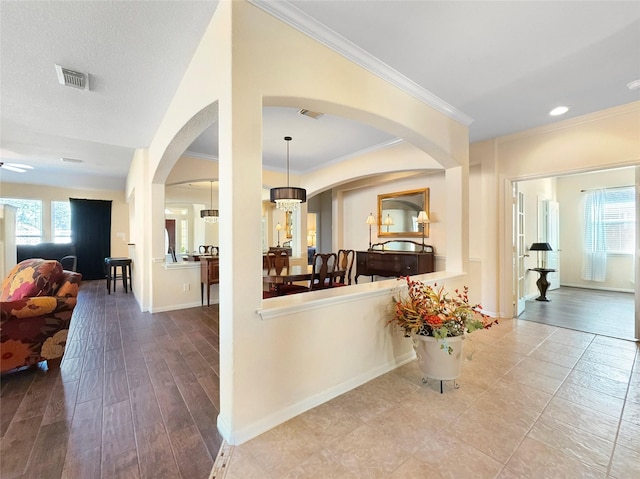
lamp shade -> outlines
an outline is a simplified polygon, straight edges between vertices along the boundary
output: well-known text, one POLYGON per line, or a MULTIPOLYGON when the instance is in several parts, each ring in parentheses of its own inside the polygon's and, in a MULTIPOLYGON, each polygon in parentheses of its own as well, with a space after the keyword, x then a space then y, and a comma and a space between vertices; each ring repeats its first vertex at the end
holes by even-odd
POLYGON ((201 219, 202 218, 207 222, 211 223, 215 223, 219 221, 219 214, 218 210, 210 209, 200 210, 201 219))
POLYGON ((417 219, 417 223, 420 224, 426 224, 430 223, 430 221, 428 215, 425 211, 420 211, 418 216, 417 219))
MULTIPOLYGON (((301 203, 306 202, 306 190, 301 188, 295 187, 277 187, 275 188, 271 188, 270 193, 270 201, 275 203, 280 207, 280 203, 284 203, 289 201, 297 205, 292 209, 294 209, 301 203)), ((285 207, 280 209, 286 209, 285 207)))
POLYGON ((370 213, 366 220, 366 224, 370 225, 374 225, 376 224, 376 220, 372 213, 370 213))
POLYGON ((531 251, 552 251, 552 246, 548 243, 532 243, 531 247, 528 249, 531 251))
POLYGON ((389 213, 384 220, 383 224, 387 226, 392 225, 394 225, 394 223, 392 218, 389 213))

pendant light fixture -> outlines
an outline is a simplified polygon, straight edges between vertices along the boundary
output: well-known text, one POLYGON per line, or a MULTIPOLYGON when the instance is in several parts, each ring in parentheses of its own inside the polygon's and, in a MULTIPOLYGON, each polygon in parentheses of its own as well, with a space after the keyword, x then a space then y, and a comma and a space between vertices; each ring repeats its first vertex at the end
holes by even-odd
MULTIPOLYGON (((204 209, 200 211, 201 218, 203 218, 205 222, 210 223, 217 223, 219 220, 219 214, 218 210, 211 209, 204 209)), ((212 188, 213 181, 210 179, 210 204, 212 209, 212 198, 213 197, 212 188)))
POLYGON ((283 138, 287 143, 287 187, 278 187, 270 189, 270 201, 276 203, 276 207, 281 210, 288 212, 291 212, 298 209, 301 203, 306 202, 306 189, 295 187, 290 187, 289 182, 289 143, 292 139, 292 137, 287 136, 283 138))

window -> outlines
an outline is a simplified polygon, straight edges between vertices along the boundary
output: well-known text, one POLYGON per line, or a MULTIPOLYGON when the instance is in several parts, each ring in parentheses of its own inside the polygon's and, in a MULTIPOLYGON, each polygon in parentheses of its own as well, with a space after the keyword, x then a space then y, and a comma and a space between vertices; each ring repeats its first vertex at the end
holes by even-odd
POLYGON ((605 227, 606 243, 606 253, 633 254, 635 249, 635 191, 634 187, 624 187, 626 188, 605 189, 604 192, 603 215, 605 227))
POLYGON ((179 233, 180 243, 180 252, 184 253, 188 253, 189 238, 188 237, 188 221, 183 218, 180 222, 180 229, 179 233))
POLYGON ((604 254, 633 254, 635 249, 635 187, 621 187, 590 191, 585 206, 585 245, 588 251, 597 252, 604 254))
POLYGON ((37 244, 42 242, 42 204, 41 200, 5 198, 0 198, 0 202, 17 207, 16 216, 16 244, 37 244))
POLYGON ((70 203, 68 201, 51 201, 52 219, 52 234, 54 243, 71 243, 70 203))

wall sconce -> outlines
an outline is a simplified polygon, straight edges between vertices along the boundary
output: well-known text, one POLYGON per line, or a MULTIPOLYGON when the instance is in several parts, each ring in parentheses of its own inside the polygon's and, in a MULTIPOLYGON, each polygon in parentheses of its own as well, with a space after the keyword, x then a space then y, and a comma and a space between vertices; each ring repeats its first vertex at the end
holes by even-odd
POLYGON ((418 216, 417 219, 417 223, 422 225, 422 252, 426 251, 425 250, 425 225, 430 223, 430 221, 428 215, 425 211, 420 211, 418 216))
POLYGON ((537 267, 542 269, 546 269, 546 251, 552 251, 552 248, 550 244, 545 242, 546 243, 533 243, 529 249, 531 251, 537 251, 537 267), (541 251, 542 253, 542 261, 541 258, 541 251))
POLYGON ((369 248, 370 250, 372 245, 371 238, 371 233, 372 225, 373 225, 377 224, 375 218, 372 213, 370 213, 366 220, 366 224, 369 225, 369 248))
POLYGON ((283 228, 281 224, 278 222, 275 228, 277 231, 277 246, 279 249, 280 245, 280 232, 283 228))

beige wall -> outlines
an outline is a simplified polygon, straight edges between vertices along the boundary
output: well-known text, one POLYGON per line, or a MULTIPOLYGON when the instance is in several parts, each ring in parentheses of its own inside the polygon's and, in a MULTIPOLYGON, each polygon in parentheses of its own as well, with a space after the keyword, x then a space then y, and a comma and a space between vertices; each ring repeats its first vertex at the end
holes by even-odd
POLYGON ((510 317, 513 313, 513 278, 512 241, 513 225, 511 213, 512 204, 511 191, 513 181, 532 179, 635 165, 640 165, 640 101, 508 136, 472 145, 470 149, 470 164, 479 165, 482 182, 483 214, 489 224, 495 221, 496 227, 495 234, 490 227, 484 231, 486 241, 495 243, 495 248, 485 248, 481 260, 484 265, 495 265, 496 273, 493 280, 483 284, 483 306, 489 305, 499 316, 510 317))
MULTIPOLYGON (((448 215, 453 220, 443 225, 451 241, 446 248, 459 269, 466 263, 466 232, 461 220, 463 209, 454 199, 465 194, 468 156, 467 128, 391 85, 246 2, 221 2, 165 117, 149 149, 136 153, 127 184, 128 197, 135 196, 136 218, 144 238, 140 252, 146 261, 143 309, 170 307, 172 295, 167 294, 176 277, 159 261, 164 243, 162 227, 164 196, 163 184, 181 153, 195 137, 215 120, 219 126, 219 194, 221 221, 220 312, 221 413, 217 423, 230 443, 242 442, 288 418, 322 398, 338 394, 398 364, 411 348, 401 337, 398 345, 380 325, 386 317, 376 301, 361 296, 353 301, 341 299, 341 305, 326 310, 308 298, 286 298, 287 302, 303 303, 292 310, 279 308, 273 300, 262 302, 261 249, 262 186, 269 183, 261 168, 262 125, 261 114, 263 105, 297 106, 327 112, 367 123, 402 137, 419 148, 422 160, 413 165, 414 170, 433 166, 434 161, 457 171, 445 179, 448 215), (257 313, 267 307, 272 314, 269 320, 257 313), (368 338, 354 349, 352 337, 368 338), (327 74, 340 76, 340 82, 326 81, 327 74), (318 365, 325 376, 308 373, 318 365), (366 312, 366 321, 352 320, 366 312)), ((315 182, 324 173, 314 172, 298 182, 312 194, 333 187, 337 176, 323 184, 315 182)), ((360 285, 386 298, 395 281, 388 284, 360 285)), ((361 177, 371 174, 363 162, 358 165, 361 177)), ((392 161, 385 168, 395 170, 392 161)), ((306 218, 306 204, 300 213, 306 218)), ((345 293, 329 292, 339 297, 345 293)))
POLYGON ((52 242, 51 221, 51 201, 69 201, 69 198, 76 198, 112 201, 111 255, 129 257, 129 251, 128 243, 132 241, 129 232, 129 211, 122 191, 102 190, 76 190, 38 185, 18 184, 3 182, 0 191, 1 196, 11 198, 38 199, 43 201, 43 242, 52 242))

